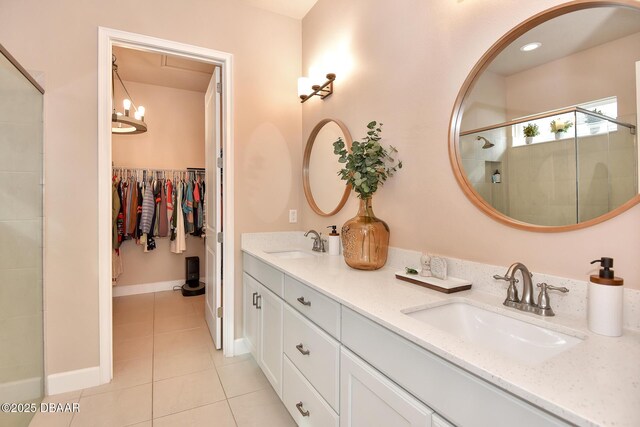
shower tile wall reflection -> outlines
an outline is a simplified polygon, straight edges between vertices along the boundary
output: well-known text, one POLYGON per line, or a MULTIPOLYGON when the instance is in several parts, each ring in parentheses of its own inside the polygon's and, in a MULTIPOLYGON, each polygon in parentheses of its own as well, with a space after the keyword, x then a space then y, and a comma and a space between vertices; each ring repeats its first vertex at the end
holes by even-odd
MULTIPOLYGON (((42 146, 42 95, 4 56, 0 55, 0 341, 2 349, 0 353, 0 402, 39 402, 43 395, 43 319, 42 264, 42 146)), ((0 425, 9 427, 29 425, 30 414, 0 414, 0 425)))

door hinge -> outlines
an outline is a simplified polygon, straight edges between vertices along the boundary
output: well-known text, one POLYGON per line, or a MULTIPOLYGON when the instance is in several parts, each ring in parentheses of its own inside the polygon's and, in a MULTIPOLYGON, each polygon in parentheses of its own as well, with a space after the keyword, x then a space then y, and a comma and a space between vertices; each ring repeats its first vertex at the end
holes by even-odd
POLYGON ((217 316, 218 318, 222 318, 223 316, 223 307, 218 307, 217 310, 217 316))
POLYGON ((223 168, 223 159, 222 157, 218 157, 217 160, 217 167, 219 168, 223 168))
POLYGON ((219 243, 223 243, 223 232, 218 232, 217 235, 217 242, 219 243))
POLYGON ((217 93, 221 93, 221 83, 218 82, 216 85, 216 87, 217 93))

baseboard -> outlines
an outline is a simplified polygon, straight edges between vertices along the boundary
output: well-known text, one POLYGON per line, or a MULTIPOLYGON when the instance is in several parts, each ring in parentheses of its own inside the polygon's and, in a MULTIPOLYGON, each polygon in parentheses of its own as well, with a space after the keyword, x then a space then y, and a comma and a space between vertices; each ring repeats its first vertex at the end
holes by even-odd
POLYGON ((132 285, 113 286, 112 297, 116 297, 132 295, 149 293, 172 290, 176 286, 181 286, 186 282, 183 280, 171 280, 173 281, 168 281, 148 283, 132 285))
POLYGON ((48 395, 53 395, 82 389, 100 385, 100 370, 99 366, 70 371, 52 374, 47 377, 47 391, 48 395))
POLYGON ((42 377, 35 377, 26 379, 0 384, 0 402, 23 402, 35 400, 41 397, 43 392, 42 377))
POLYGON ((238 338, 240 339, 235 339, 234 344, 234 355, 239 355, 249 353, 249 349, 246 343, 246 342, 245 338, 238 338))

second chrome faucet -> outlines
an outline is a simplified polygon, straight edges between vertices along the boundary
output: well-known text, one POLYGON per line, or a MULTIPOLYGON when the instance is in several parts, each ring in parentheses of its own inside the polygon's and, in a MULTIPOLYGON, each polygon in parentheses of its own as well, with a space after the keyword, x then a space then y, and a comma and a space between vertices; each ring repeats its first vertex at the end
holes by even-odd
POLYGON ((524 264, 517 262, 511 265, 504 276, 494 275, 494 279, 508 281, 509 285, 504 305, 510 307, 515 308, 522 311, 529 312, 543 316, 554 316, 555 314, 552 309, 549 302, 548 290, 556 290, 565 293, 570 291, 565 287, 555 287, 542 282, 536 285, 541 288, 538 297, 537 302, 534 301, 534 291, 532 281, 532 274, 524 264), (516 285, 519 281, 515 276, 517 272, 521 273, 523 282, 522 291, 522 296, 518 298, 518 290, 516 285))
POLYGON ((322 235, 316 231, 312 229, 303 234, 306 238, 309 234, 313 234, 316 236, 312 236, 310 237, 314 240, 312 250, 318 252, 326 252, 326 249, 325 244, 327 240, 322 238, 322 235))

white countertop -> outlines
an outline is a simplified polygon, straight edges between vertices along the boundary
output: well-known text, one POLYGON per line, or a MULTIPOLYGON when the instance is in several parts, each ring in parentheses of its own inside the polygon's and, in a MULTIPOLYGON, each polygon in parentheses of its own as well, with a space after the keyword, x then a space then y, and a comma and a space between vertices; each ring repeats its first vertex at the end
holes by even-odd
POLYGON ((323 254, 308 258, 294 259, 282 259, 264 251, 291 249, 309 250, 310 241, 305 247, 286 245, 281 241, 269 244, 267 239, 243 239, 243 251, 258 258, 394 332, 466 370, 572 423, 579 425, 640 426, 640 332, 627 329, 622 337, 614 338, 596 335, 587 330, 586 320, 559 314, 552 318, 543 318, 501 306, 504 298, 472 289, 448 295, 396 279, 394 273, 400 268, 388 266, 376 271, 361 271, 352 269, 346 265, 342 257, 323 254), (430 304, 452 298, 463 298, 474 304, 552 329, 586 338, 583 342, 555 357, 534 366, 528 366, 439 330, 402 313, 406 309, 430 304))

